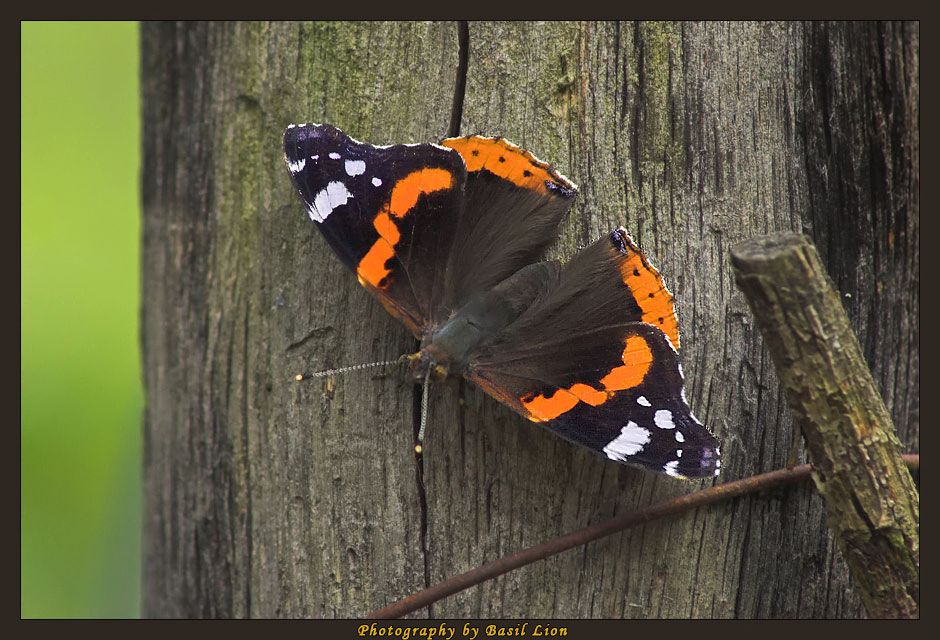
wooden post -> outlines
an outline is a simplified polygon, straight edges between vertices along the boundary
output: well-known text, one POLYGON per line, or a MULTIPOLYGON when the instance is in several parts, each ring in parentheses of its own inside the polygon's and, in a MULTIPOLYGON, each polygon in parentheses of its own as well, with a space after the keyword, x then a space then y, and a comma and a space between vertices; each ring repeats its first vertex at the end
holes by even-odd
MULTIPOLYGON (((299 371, 391 359, 414 348, 414 340, 354 281, 306 219, 283 163, 282 132, 291 121, 329 122, 370 143, 437 141, 450 124, 458 58, 458 31, 455 23, 188 23, 143 23, 143 285, 142 338, 146 394, 144 613, 151 616, 357 616, 428 585, 529 545, 689 491, 696 485, 620 467, 544 433, 458 380, 433 389, 423 469, 413 455, 415 386, 397 370, 378 370, 297 386, 290 376, 299 371)), ((677 297, 689 403, 722 440, 722 480, 740 478, 804 459, 804 452, 763 344, 731 275, 727 249, 740 240, 771 231, 808 230, 841 291, 852 293, 848 315, 904 444, 915 449, 918 441, 918 23, 759 23, 471 22, 462 131, 503 135, 553 163, 580 186, 580 194, 550 256, 568 258, 583 244, 622 224, 649 253, 677 297)), ((814 491, 804 487, 730 501, 669 522, 651 523, 514 572, 414 614, 439 617, 856 617, 863 613, 814 491)))
POLYGON ((815 485, 826 502, 830 523, 869 615, 878 618, 915 618, 919 616, 919 494, 901 456, 901 447, 837 292, 833 288, 816 250, 805 236, 779 233, 736 244, 731 253, 736 282, 748 299, 809 448, 815 485))

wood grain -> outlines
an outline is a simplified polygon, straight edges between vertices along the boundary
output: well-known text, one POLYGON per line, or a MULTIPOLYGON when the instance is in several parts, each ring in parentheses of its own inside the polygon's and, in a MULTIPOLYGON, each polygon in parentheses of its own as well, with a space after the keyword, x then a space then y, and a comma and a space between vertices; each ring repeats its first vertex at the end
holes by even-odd
MULTIPOLYGON (((369 142, 434 141, 448 126, 457 60, 457 32, 454 23, 147 23, 142 27, 144 228, 142 338, 148 404, 145 419, 145 616, 358 616, 434 582, 518 549, 698 486, 619 467, 540 432, 469 385, 455 380, 433 389, 422 482, 412 449, 415 386, 399 371, 358 374, 297 387, 290 376, 304 370, 390 359, 414 348, 414 341, 358 286, 305 219, 283 165, 279 141, 287 123, 301 121, 330 122, 369 142)), ((840 293, 877 384, 908 451, 918 447, 918 26, 910 23, 470 23, 470 50, 462 133, 502 134, 554 164, 582 189, 551 256, 563 257, 621 223, 649 253, 677 297, 689 402, 723 441, 723 478, 732 479, 806 460, 771 363, 731 276, 728 247, 745 238, 773 231, 803 231, 813 238, 840 293)), ((862 611, 825 524, 823 502, 806 487, 707 508, 678 520, 642 526, 504 576, 420 612, 437 617, 858 617, 862 611)))

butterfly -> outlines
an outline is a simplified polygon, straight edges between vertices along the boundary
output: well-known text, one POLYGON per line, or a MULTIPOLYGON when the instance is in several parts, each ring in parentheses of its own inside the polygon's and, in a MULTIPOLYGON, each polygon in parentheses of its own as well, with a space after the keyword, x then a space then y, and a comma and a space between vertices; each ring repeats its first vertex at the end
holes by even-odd
POLYGON ((717 476, 720 468, 720 443, 692 413, 685 398, 678 352, 680 339, 673 297, 655 268, 623 228, 615 229, 580 251, 564 266, 557 260, 539 261, 576 196, 577 186, 534 155, 501 138, 474 135, 443 139, 440 144, 371 145, 357 141, 330 124, 289 125, 284 134, 285 161, 309 217, 339 258, 369 292, 420 341, 420 351, 408 356, 410 372, 419 381, 461 375, 529 420, 614 461, 678 477, 695 478, 717 476))

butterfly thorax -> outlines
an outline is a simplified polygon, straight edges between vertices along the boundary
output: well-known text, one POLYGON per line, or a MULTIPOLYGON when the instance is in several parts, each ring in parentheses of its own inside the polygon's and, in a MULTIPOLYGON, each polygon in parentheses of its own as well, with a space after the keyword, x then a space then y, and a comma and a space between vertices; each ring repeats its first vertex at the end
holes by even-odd
POLYGON ((449 375, 463 375, 467 370, 471 355, 519 315, 498 291, 492 290, 487 292, 474 295, 470 301, 439 326, 429 331, 422 341, 420 351, 411 358, 410 369, 416 379, 423 381, 429 370, 433 379, 442 379, 449 375))
POLYGON ((449 375, 462 375, 467 373, 472 354, 478 351, 480 347, 495 339, 499 333, 519 317, 539 292, 539 287, 518 286, 523 282, 531 280, 546 270, 545 263, 537 263, 523 268, 490 290, 472 294, 467 302, 442 323, 428 331, 421 343, 421 350, 410 358, 410 369, 415 378, 423 381, 430 370, 433 379, 442 379, 449 375))

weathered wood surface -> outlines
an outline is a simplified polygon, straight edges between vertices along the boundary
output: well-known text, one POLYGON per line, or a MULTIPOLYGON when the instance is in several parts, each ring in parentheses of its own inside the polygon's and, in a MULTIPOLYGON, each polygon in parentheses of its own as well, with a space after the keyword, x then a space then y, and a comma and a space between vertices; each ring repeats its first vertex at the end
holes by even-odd
POLYGON ((878 393, 837 292, 833 288, 815 248, 803 234, 782 233, 763 236, 733 246, 731 256, 736 282, 747 298, 807 444, 815 485, 824 499, 830 525, 867 613, 874 618, 919 618, 919 492, 901 456, 901 446, 888 413, 878 393))
MULTIPOLYGON (((308 120, 334 123, 360 139, 378 143, 435 140, 447 130, 457 57, 456 27, 451 23, 214 24, 146 24, 142 29, 144 105, 144 299, 142 336, 148 401, 146 420, 145 614, 164 616, 356 616, 493 557, 697 486, 619 467, 541 432, 460 380, 434 388, 422 480, 413 453, 414 387, 399 370, 296 386, 290 376, 301 370, 388 359, 414 348, 413 340, 354 282, 306 219, 283 166, 279 140, 287 123, 308 120)), ((723 478, 736 478, 806 459, 770 361, 731 274, 727 248, 744 238, 782 229, 811 235, 843 299, 873 375, 907 450, 918 447, 918 30, 916 24, 471 23, 469 68, 462 132, 500 133, 549 160, 582 188, 552 256, 565 256, 617 224, 625 225, 661 268, 678 300, 689 402, 723 440, 723 478)), ((740 500, 624 533, 507 575, 430 607, 432 616, 691 617, 857 617, 862 610, 827 529, 822 501, 808 486, 740 500)))

